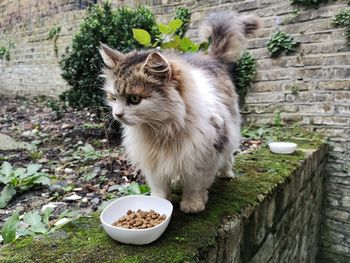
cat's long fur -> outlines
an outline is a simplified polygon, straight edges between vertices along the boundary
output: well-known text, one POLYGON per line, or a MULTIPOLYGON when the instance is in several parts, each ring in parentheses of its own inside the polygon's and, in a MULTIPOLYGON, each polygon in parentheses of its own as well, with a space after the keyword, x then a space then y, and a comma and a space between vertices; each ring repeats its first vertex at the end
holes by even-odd
POLYGON ((106 79, 105 88, 109 104, 112 108, 114 117, 123 123, 123 144, 132 163, 141 168, 154 195, 170 199, 171 195, 171 183, 180 181, 183 191, 181 205, 181 210, 187 213, 197 213, 204 209, 208 198, 207 191, 218 173, 224 177, 233 177, 232 167, 233 153, 238 147, 240 138, 240 119, 237 94, 229 76, 226 63, 234 61, 243 48, 246 34, 250 33, 259 27, 259 19, 253 16, 240 17, 235 13, 211 14, 201 27, 202 37, 211 36, 212 42, 207 55, 202 53, 182 55, 155 51, 133 52, 125 55, 102 44, 101 55, 106 65, 104 72, 106 79))

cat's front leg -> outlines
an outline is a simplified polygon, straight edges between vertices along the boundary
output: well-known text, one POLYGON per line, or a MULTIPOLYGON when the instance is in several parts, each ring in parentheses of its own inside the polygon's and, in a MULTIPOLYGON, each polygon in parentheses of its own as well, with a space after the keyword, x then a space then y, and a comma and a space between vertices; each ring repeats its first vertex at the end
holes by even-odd
POLYGON ((180 208, 182 212, 189 213, 198 213, 204 210, 205 208, 206 203, 208 199, 208 194, 207 190, 201 190, 203 191, 188 192, 184 192, 182 195, 182 200, 180 204, 180 208))
POLYGON ((210 187, 214 180, 215 176, 215 171, 208 171, 202 174, 187 176, 187 178, 183 181, 182 185, 183 189, 182 196, 182 200, 180 204, 180 208, 182 212, 189 213, 198 213, 204 210, 206 204, 208 200, 208 193, 207 189, 210 187))
POLYGON ((171 199, 171 186, 169 180, 167 180, 163 177, 157 176, 152 175, 154 176, 146 176, 147 181, 151 189, 151 195, 154 196, 160 197, 166 199, 170 201, 171 199))

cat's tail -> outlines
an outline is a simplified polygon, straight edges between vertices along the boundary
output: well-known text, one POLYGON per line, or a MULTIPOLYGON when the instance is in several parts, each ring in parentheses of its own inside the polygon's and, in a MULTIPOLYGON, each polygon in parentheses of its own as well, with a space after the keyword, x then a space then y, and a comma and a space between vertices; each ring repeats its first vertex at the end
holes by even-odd
POLYGON ((238 16, 238 14, 234 12, 219 12, 217 13, 211 13, 202 24, 199 29, 200 40, 205 41, 209 39, 210 43, 208 51, 209 55, 225 63, 230 63, 236 61, 245 46, 245 36, 250 34, 262 26, 262 22, 260 18, 254 15, 248 15, 238 16))

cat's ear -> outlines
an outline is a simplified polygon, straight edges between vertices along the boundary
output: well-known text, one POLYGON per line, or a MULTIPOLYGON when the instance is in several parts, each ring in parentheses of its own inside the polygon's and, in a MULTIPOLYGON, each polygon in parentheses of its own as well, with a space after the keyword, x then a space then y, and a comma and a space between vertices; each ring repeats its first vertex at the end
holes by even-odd
POLYGON ((254 33, 257 29, 262 28, 263 24, 262 19, 259 17, 255 15, 243 15, 245 16, 241 16, 240 19, 242 22, 244 26, 244 31, 245 35, 248 35, 254 33))
POLYGON ((146 61, 143 66, 143 70, 145 73, 150 75, 158 79, 167 81, 170 80, 171 76, 171 68, 169 63, 165 57, 159 53, 157 52, 153 52, 147 57, 146 61))
POLYGON ((101 47, 99 51, 101 56, 103 60, 105 65, 110 68, 114 68, 123 58, 123 54, 120 52, 111 48, 106 45, 102 43, 100 43, 101 47))

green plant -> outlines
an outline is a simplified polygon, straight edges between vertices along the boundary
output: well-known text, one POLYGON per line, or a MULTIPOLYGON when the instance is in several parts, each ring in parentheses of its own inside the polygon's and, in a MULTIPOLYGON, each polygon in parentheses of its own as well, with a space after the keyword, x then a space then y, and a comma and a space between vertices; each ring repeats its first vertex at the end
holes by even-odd
POLYGON ((308 7, 311 7, 316 8, 322 3, 324 3, 328 1, 329 0, 290 0, 291 3, 297 5, 308 7))
POLYGON ((13 169, 12 165, 6 161, 2 163, 0 171, 0 182, 5 185, 5 186, 0 194, 0 208, 6 207, 8 203, 15 195, 19 191, 25 191, 38 184, 43 185, 50 185, 50 178, 48 174, 40 172, 39 171, 43 165, 37 164, 30 164, 25 168, 21 168, 13 169))
POLYGON ((66 80, 70 87, 70 89, 61 94, 60 98, 65 101, 71 106, 77 108, 89 107, 90 108, 99 107, 104 105, 104 93, 100 88, 103 82, 100 76, 103 64, 98 51, 101 42, 106 44, 123 52, 125 52, 144 47, 133 38, 132 28, 141 28, 150 32, 152 36, 157 36, 158 32, 154 15, 150 9, 145 7, 139 7, 135 9, 124 7, 112 10, 111 3, 108 1, 101 5, 92 5, 88 10, 88 14, 81 24, 78 32, 74 37, 71 50, 67 51, 60 63, 61 68, 63 72, 62 77, 66 80))
POLYGON ((5 244, 13 241, 19 237, 31 235, 32 236, 39 234, 46 234, 51 233, 73 219, 77 218, 82 214, 77 211, 67 210, 63 211, 59 216, 55 224, 50 224, 49 221, 52 215, 53 209, 49 207, 40 213, 36 210, 25 213, 21 219, 17 210, 12 215, 4 224, 1 230, 1 234, 5 244), (20 224, 21 220, 24 224, 20 224))
POLYGON ((4 59, 3 58, 7 53, 8 52, 7 48, 2 46, 1 48, 0 46, 0 59, 4 59))
POLYGON ((299 44, 299 43, 295 41, 293 37, 290 36, 286 33, 281 31, 277 31, 272 35, 267 44, 267 47, 271 57, 276 57, 280 55, 284 52, 287 54, 291 53, 295 51, 299 44))
POLYGON ((282 127, 282 122, 281 115, 279 111, 278 110, 275 114, 273 121, 274 126, 277 127, 282 127))
POLYGON ((60 26, 54 26, 49 32, 48 40, 53 40, 54 42, 54 51, 57 58, 58 56, 58 49, 57 42, 61 28, 60 26))
POLYGON ((252 54, 247 51, 245 51, 242 55, 237 61, 235 71, 236 69, 236 82, 235 80, 236 86, 236 90, 239 96, 241 107, 244 103, 245 97, 247 93, 249 87, 250 87, 256 76, 256 61, 252 54))
POLYGON ((344 9, 337 14, 332 21, 332 25, 336 27, 346 27, 346 36, 348 45, 350 46, 350 9, 344 9))
POLYGON ((78 150, 83 157, 83 161, 94 160, 99 158, 103 155, 100 152, 95 150, 93 146, 87 143, 82 146, 78 147, 78 150))
POLYGON ((262 139, 265 134, 267 133, 267 129, 265 129, 261 127, 257 129, 251 129, 251 127, 249 126, 247 127, 242 127, 241 132, 241 133, 243 137, 253 139, 253 140, 262 139))
POLYGON ((0 59, 1 59, 5 58, 8 62, 10 60, 11 56, 10 57, 10 52, 11 48, 15 47, 14 46, 14 43, 11 41, 9 41, 7 45, 8 46, 1 46, 0 49, 0 59))
POLYGON ((12 216, 7 219, 4 224, 2 228, 1 233, 3 240, 5 244, 9 243, 15 240, 16 238, 16 231, 19 225, 20 221, 19 217, 19 213, 17 210, 13 212, 12 216))
POLYGON ((57 121, 58 120, 62 118, 62 111, 61 107, 60 107, 58 102, 54 99, 49 99, 46 103, 47 106, 55 113, 57 121))
POLYGON ((150 194, 150 187, 147 185, 141 185, 136 182, 133 182, 129 185, 124 187, 124 186, 119 189, 118 190, 119 194, 122 195, 136 195, 143 194, 145 195, 150 194))
POLYGON ((175 34, 179 36, 180 38, 184 37, 189 25, 191 17, 191 13, 190 12, 187 8, 183 7, 178 7, 175 12, 176 12, 175 19, 179 19, 182 21, 182 25, 175 31, 175 34))
POLYGON ((41 159, 43 157, 43 153, 42 151, 34 150, 30 152, 30 156, 31 160, 35 161, 41 159))
POLYGON ((204 42, 200 44, 197 44, 187 37, 181 37, 175 33, 181 28, 183 22, 179 19, 172 19, 167 25, 162 23, 158 23, 158 27, 160 34, 156 38, 156 39, 152 44, 152 35, 145 30, 137 28, 133 28, 133 34, 135 39, 141 44, 146 47, 159 47, 162 49, 173 49, 178 50, 182 52, 196 52, 200 50, 206 49, 208 46, 208 42, 204 42))

